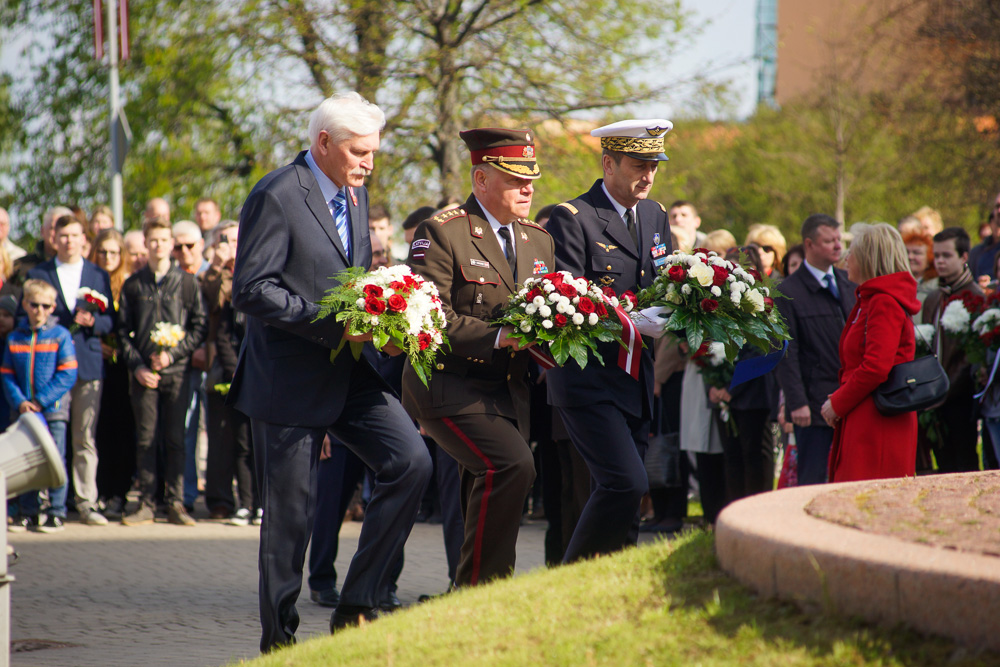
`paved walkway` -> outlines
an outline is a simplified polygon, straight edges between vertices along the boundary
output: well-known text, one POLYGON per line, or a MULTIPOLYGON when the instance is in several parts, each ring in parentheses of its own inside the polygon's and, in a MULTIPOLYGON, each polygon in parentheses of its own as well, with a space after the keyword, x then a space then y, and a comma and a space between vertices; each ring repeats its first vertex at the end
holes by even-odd
MULTIPOLYGON (((116 524, 101 528, 68 523, 65 532, 50 535, 33 533, 7 534, 21 559, 9 570, 16 579, 11 586, 11 664, 18 667, 213 666, 258 655, 257 569, 258 529, 234 527, 206 520, 191 529, 160 522, 150 526, 126 528, 116 524), (64 642, 71 646, 43 648, 46 642, 64 642)), ((406 604, 414 603, 421 594, 442 592, 448 583, 440 525, 416 524, 406 547, 406 563, 399 582, 399 598, 406 604)), ((518 573, 542 566, 545 521, 523 525, 518 542, 518 573)), ((305 600, 300 596, 298 607, 302 619, 298 638, 328 633, 330 611, 310 602, 304 581, 305 600)), ((361 523, 347 523, 342 530, 337 569, 344 576, 356 545, 361 523)))

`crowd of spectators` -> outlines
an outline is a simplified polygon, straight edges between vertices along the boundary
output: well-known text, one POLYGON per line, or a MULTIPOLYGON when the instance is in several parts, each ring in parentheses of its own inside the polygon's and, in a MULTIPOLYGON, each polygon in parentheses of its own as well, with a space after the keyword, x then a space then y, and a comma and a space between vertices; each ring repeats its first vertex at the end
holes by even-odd
MULTIPOLYGON (((120 518, 126 526, 152 522, 159 511, 172 523, 192 526, 194 503, 201 495, 209 517, 240 526, 261 522, 248 419, 224 402, 235 368, 246 321, 231 303, 234 259, 238 248, 239 223, 223 219, 217 203, 207 197, 196 202, 191 219, 172 223, 168 202, 153 198, 146 207, 141 230, 117 232, 107 206, 90 212, 58 206, 46 211, 36 247, 24 250, 10 241, 8 213, 0 208, 0 339, 4 339, 2 423, 27 410, 42 412, 67 456, 68 487, 11 502, 8 529, 59 530, 69 510, 94 527, 120 518), (23 337, 54 336, 61 345, 50 361, 52 377, 28 386, 18 371, 23 337), (172 345, 154 343, 153 329, 171 324, 184 334, 172 345), (82 288, 105 295, 109 306, 102 311, 83 300, 82 288), (199 466, 198 437, 208 446, 199 466)), ((654 435, 667 436, 674 450, 669 486, 654 487, 643 503, 641 531, 672 534, 688 522, 689 497, 699 498, 706 524, 711 525, 727 502, 782 486, 823 483, 836 476, 828 461, 852 455, 839 436, 836 410, 857 401, 833 398, 859 357, 842 358, 841 336, 855 309, 858 284, 850 279, 847 256, 853 233, 829 216, 812 215, 802 224, 801 238, 787 239, 776 226, 755 223, 740 242, 727 230, 706 228, 694 203, 681 200, 668 207, 674 249, 707 248, 750 264, 790 299, 776 299, 793 335, 786 355, 774 371, 736 390, 708 385, 691 350, 667 336, 657 342, 654 435)), ((988 393, 984 409, 973 397, 981 371, 966 360, 960 347, 940 332, 940 315, 948 299, 967 291, 982 294, 996 290, 1000 242, 1000 194, 975 246, 962 228, 945 226, 939 214, 926 206, 905 217, 883 241, 905 255, 908 275, 894 279, 905 292, 915 282, 913 322, 934 325, 934 348, 953 385, 943 404, 929 411, 903 446, 916 474, 997 468, 992 431, 1000 431, 1000 411, 988 393), (948 424, 947 437, 940 437, 940 424, 948 424)), ((547 518, 546 561, 559 563, 590 488, 589 474, 545 399, 545 370, 534 368, 531 432, 538 478, 525 504, 525 517, 547 518)), ((424 500, 419 520, 443 523, 452 577, 460 538, 458 473, 429 437, 425 439, 438 469, 424 500)), ((325 471, 340 491, 329 502, 339 516, 360 518, 372 482, 334 440, 324 453, 325 471)), ((402 261, 417 224, 456 203, 442 202, 414 210, 400 226, 407 245, 393 248, 394 228, 386 209, 372 205, 370 227, 376 264, 402 261)), ((332 602, 327 582, 313 590, 313 601, 332 602)), ((540 209, 535 221, 544 226, 552 206, 540 209)))

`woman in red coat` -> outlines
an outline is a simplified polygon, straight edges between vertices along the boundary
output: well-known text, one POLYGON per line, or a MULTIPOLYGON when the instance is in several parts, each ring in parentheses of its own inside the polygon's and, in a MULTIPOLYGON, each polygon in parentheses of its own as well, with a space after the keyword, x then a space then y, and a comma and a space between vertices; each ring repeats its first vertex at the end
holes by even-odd
POLYGON ((875 389, 886 380, 893 365, 913 360, 915 351, 914 330, 910 317, 921 309, 916 294, 917 285, 910 271, 906 247, 895 228, 884 223, 863 227, 852 243, 847 261, 849 279, 859 284, 856 303, 840 338, 839 351, 841 363, 840 386, 821 407, 822 415, 835 430, 829 461, 830 481, 836 482, 911 476, 915 474, 917 419, 915 412, 885 417, 876 409, 872 395, 875 389))

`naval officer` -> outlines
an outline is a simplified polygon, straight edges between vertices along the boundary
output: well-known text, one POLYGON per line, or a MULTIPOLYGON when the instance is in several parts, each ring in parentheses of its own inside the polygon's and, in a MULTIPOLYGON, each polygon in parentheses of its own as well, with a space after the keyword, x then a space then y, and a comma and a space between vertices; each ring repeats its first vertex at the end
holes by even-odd
MULTIPOLYGON (((593 481, 591 495, 582 512, 563 559, 567 562, 614 551, 636 542, 639 503, 649 487, 643 461, 652 416, 653 376, 651 341, 647 338, 634 363, 621 355, 619 343, 598 344, 605 364, 590 363, 582 370, 573 360, 548 372, 548 401, 558 410, 573 443, 588 465, 593 481)), ((614 291, 617 297, 649 286, 671 250, 670 226, 664 206, 647 198, 660 162, 669 159, 663 154, 664 136, 672 127, 672 122, 662 119, 620 121, 590 132, 601 139, 603 179, 598 179, 587 193, 556 207, 546 227, 555 243, 556 269, 584 277, 614 291)))

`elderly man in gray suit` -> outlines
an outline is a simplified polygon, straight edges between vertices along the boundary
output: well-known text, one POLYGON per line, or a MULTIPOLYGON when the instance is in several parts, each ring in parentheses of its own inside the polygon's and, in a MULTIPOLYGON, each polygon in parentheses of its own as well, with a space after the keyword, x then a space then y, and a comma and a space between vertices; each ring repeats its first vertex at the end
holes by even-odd
POLYGON ((311 146, 291 163, 266 175, 251 191, 242 210, 233 288, 233 306, 247 315, 247 332, 228 400, 251 419, 256 473, 264 512, 259 555, 259 593, 263 652, 293 642, 299 618, 294 605, 300 592, 305 551, 312 528, 318 457, 327 428, 374 472, 376 481, 356 553, 343 584, 340 602, 331 619, 331 631, 377 616, 378 602, 411 529, 433 468, 426 447, 397 398, 365 359, 344 352, 331 362, 329 352, 343 340, 370 341, 370 336, 352 337, 332 317, 316 322, 317 302, 337 282, 330 277, 350 266, 370 268, 372 253, 367 217, 368 195, 363 182, 371 170, 385 120, 383 112, 354 92, 325 99, 312 114, 309 129, 311 146))

